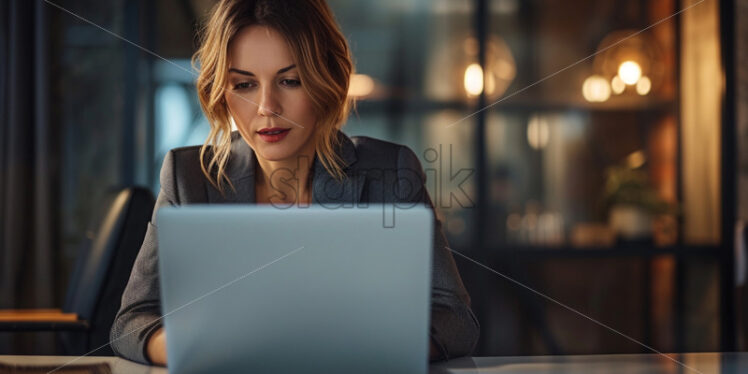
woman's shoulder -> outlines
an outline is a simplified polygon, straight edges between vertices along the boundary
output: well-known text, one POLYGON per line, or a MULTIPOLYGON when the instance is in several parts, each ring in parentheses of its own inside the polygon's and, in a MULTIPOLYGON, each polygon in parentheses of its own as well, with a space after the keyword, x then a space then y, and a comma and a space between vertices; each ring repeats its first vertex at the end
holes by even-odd
POLYGON ((189 171, 193 170, 201 170, 200 165, 200 145, 194 145, 192 146, 187 146, 174 148, 170 150, 165 154, 161 171, 161 178, 163 179, 165 174, 180 174, 178 175, 190 174, 189 171))
POLYGON ((366 136, 352 136, 350 138, 356 150, 356 154, 358 162, 370 165, 375 165, 383 167, 390 167, 401 168, 404 166, 409 166, 418 165, 418 158, 415 153, 409 146, 393 142, 366 136))
POLYGON ((187 146, 170 149, 165 155, 160 172, 160 182, 162 191, 166 192, 171 196, 173 196, 175 201, 187 202, 192 200, 193 190, 198 190, 204 177, 202 171, 200 163, 200 150, 201 146, 187 146))
POLYGON ((363 173, 374 178, 370 180, 388 181, 391 177, 395 184, 384 183, 373 187, 386 189, 382 191, 386 196, 393 195, 403 198, 402 191, 409 191, 410 195, 402 201, 421 201, 419 195, 424 190, 416 186, 423 186, 426 180, 426 176, 418 157, 412 149, 406 145, 365 136, 355 136, 350 138, 355 147, 357 160, 354 173, 363 173))
POLYGON ((407 147, 397 143, 375 138, 367 136, 351 136, 350 138, 355 147, 357 152, 375 153, 381 153, 396 152, 402 147, 407 147))
MULTIPOLYGON (((182 203, 197 203, 206 202, 210 194, 217 191, 203 171, 203 159, 207 165, 213 155, 213 147, 209 145, 205 146, 205 153, 202 152, 203 145, 190 145, 171 149, 165 154, 160 173, 161 188, 175 196, 175 201, 182 203)), ((247 175, 251 175, 251 150, 236 131, 231 133, 231 155, 225 169, 226 174, 234 183, 247 175)))

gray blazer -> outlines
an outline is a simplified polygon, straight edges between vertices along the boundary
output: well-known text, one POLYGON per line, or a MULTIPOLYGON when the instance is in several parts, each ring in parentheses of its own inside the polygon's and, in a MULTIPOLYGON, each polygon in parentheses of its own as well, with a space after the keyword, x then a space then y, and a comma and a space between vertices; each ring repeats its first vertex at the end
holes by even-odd
MULTIPOLYGON (((342 144, 340 154, 345 164, 346 179, 339 183, 329 174, 316 157, 313 166, 313 193, 312 204, 334 207, 370 203, 426 204, 433 209, 433 204, 424 186, 425 175, 417 157, 409 147, 367 137, 349 137, 338 131, 342 144)), ((165 157, 160 176, 161 189, 159 193, 151 222, 155 222, 156 211, 162 206, 201 203, 255 203, 255 153, 235 131, 232 135, 231 155, 227 167, 227 175, 235 186, 235 192, 228 188, 224 196, 208 182, 199 166, 199 146, 179 148, 169 151, 165 157)), ((149 222, 146 235, 122 298, 121 306, 111 329, 111 345, 115 353, 125 358, 144 363, 149 363, 146 351, 146 341, 162 324, 157 259, 157 227, 149 222)), ((434 248, 433 259, 430 338, 441 351, 442 360, 471 354, 478 338, 479 325, 469 306, 470 300, 459 275, 439 221, 435 216, 434 248)))

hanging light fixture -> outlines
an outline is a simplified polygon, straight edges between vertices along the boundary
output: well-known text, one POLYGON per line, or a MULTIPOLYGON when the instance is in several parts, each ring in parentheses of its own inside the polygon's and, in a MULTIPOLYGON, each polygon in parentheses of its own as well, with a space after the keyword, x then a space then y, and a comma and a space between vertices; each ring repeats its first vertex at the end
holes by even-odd
MULTIPOLYGON (((612 94, 617 95, 623 94, 630 85, 637 94, 642 96, 650 94, 660 83, 664 74, 664 70, 661 54, 654 39, 646 32, 637 32, 637 30, 617 30, 606 35, 598 45, 597 52, 593 61, 593 75, 587 78, 583 84, 583 94, 586 100, 592 102, 600 102, 608 100, 598 100, 605 95, 594 95, 590 96, 584 92, 590 92, 590 88, 584 88, 594 83, 588 83, 593 76, 599 76, 606 80, 612 94)), ((595 79, 594 84, 599 92, 603 84, 595 79)))
POLYGON ((424 91, 429 99, 446 101, 457 100, 473 100, 483 92, 488 100, 496 100, 503 96, 517 75, 516 63, 513 54, 508 45, 500 36, 496 35, 487 36, 485 44, 485 66, 481 66, 479 59, 479 44, 477 39, 467 33, 460 35, 450 35, 447 43, 435 43, 430 46, 427 59, 428 63, 424 70, 424 91))
POLYGON ((485 71, 477 62, 478 44, 474 38, 470 37, 464 41, 464 50, 469 62, 464 69, 463 87, 468 98, 473 98, 478 96, 485 90, 486 97, 490 100, 495 100, 504 94, 516 75, 516 65, 511 51, 503 39, 496 35, 492 35, 487 41, 486 50, 486 67, 485 71))

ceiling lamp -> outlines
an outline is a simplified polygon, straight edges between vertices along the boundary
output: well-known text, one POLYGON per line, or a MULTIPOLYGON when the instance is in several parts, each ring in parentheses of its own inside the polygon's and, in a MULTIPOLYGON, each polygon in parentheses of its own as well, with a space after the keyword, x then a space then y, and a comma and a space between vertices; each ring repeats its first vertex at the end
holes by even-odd
MULTIPOLYGON (((623 94, 627 86, 634 86, 637 93, 642 96, 650 93, 661 81, 665 73, 660 50, 655 39, 647 32, 640 32, 636 30, 619 30, 608 33, 597 46, 597 52, 593 61, 593 75, 600 76, 606 79, 612 93, 616 95, 623 94)), ((586 95, 584 99, 590 100, 586 95)), ((601 83, 594 84, 602 86, 601 83)), ((586 80, 584 84, 588 84, 586 80)))

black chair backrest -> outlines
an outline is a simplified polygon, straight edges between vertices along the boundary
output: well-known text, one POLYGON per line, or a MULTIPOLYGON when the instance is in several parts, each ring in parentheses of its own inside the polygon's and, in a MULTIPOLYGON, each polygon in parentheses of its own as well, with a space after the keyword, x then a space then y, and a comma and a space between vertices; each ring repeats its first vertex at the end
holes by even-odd
MULTIPOLYGON (((72 313, 77 313, 80 318, 88 321, 91 328, 83 339, 75 334, 63 338, 68 350, 77 351, 95 349, 108 344, 110 329, 121 303, 121 297, 129 278, 132 267, 144 237, 155 203, 153 195, 148 189, 137 187, 129 187, 117 192, 89 242, 83 245, 68 287, 68 292, 63 310, 72 313)), ((96 355, 112 355, 111 347, 107 346, 92 354, 96 355)))

